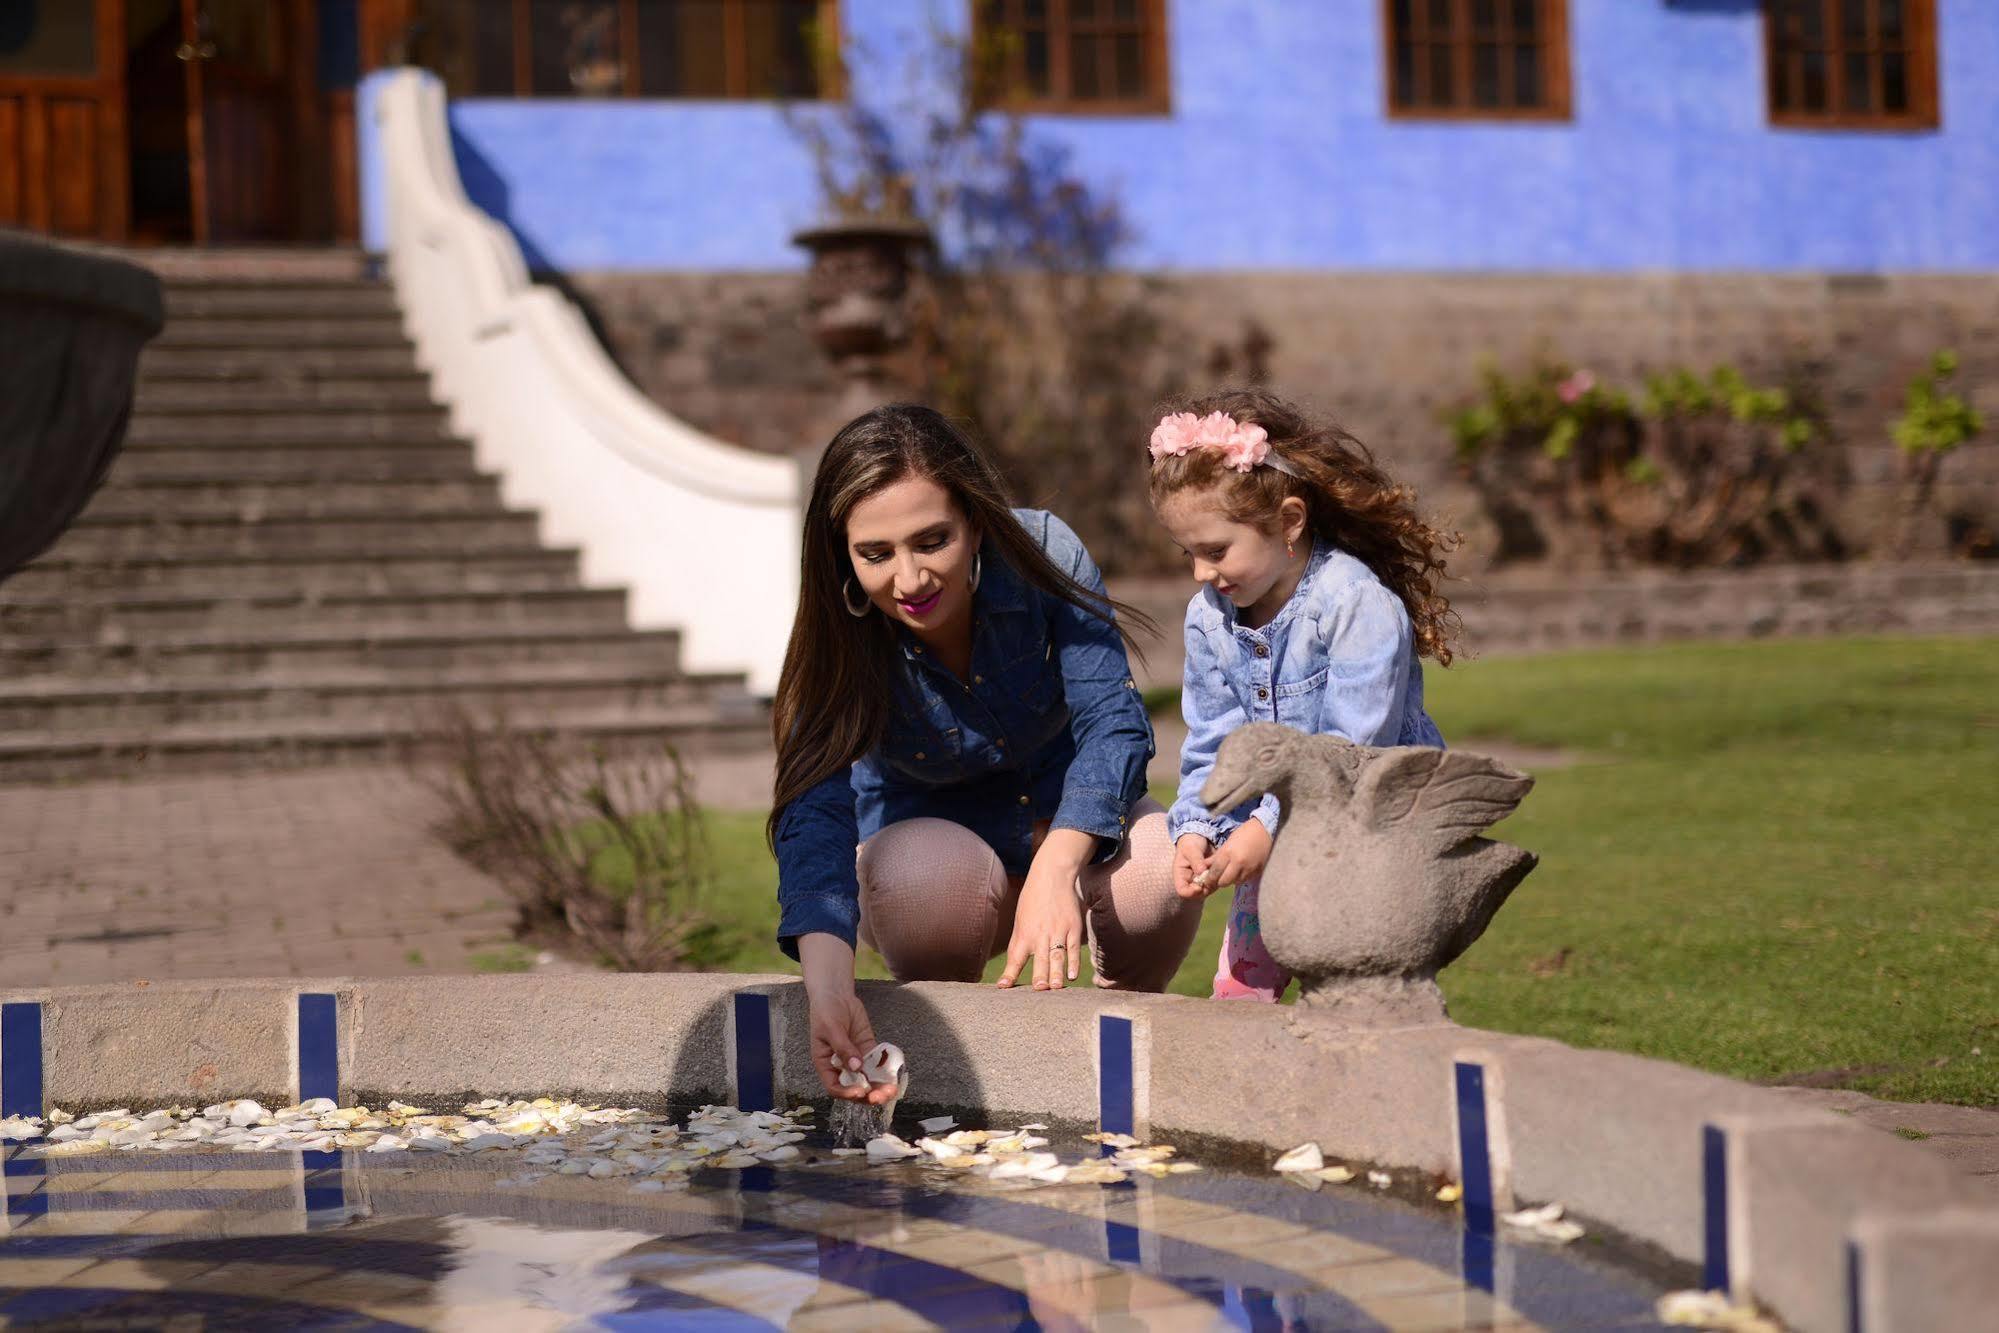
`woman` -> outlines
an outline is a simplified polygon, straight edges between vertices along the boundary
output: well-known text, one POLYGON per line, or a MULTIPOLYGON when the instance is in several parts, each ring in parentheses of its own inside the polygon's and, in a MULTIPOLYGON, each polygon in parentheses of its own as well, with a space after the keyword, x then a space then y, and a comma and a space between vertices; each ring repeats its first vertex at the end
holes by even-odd
POLYGON ((1007 953, 1000 987, 1011 987, 1029 964, 1034 989, 1058 988, 1078 975, 1085 914, 1098 986, 1161 991, 1191 947, 1201 906, 1174 893, 1164 810, 1144 793, 1152 735, 1113 610, 1144 619, 1106 597, 1099 573, 1073 532, 1047 512, 1009 509, 997 471, 945 417, 923 406, 892 403, 861 416, 838 432, 819 464, 805 518, 800 601, 774 703, 777 777, 768 835, 779 865, 780 947, 802 963, 816 1068, 832 1096, 881 1100, 889 1089, 841 1088, 837 1076, 876 1043, 853 981, 856 936, 880 950, 897 979, 978 980, 989 957, 1007 953))

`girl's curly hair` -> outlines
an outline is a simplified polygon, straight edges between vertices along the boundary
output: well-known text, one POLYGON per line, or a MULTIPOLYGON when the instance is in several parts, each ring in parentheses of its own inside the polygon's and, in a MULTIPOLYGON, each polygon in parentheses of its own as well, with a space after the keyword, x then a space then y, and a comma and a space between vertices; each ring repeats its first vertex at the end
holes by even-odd
POLYGON ((1240 473, 1226 466, 1219 449, 1199 448, 1157 460, 1150 470, 1150 497, 1155 508, 1170 495, 1195 489, 1213 493, 1229 520, 1251 524, 1266 533, 1276 531, 1281 501, 1295 495, 1306 504, 1312 533, 1361 560, 1400 598, 1410 616, 1417 653, 1448 667, 1463 625, 1437 586, 1445 574, 1444 555, 1461 544, 1462 534, 1432 526, 1416 513, 1414 489, 1393 483, 1364 444, 1334 423, 1313 421, 1300 408, 1260 388, 1226 390, 1165 408, 1202 416, 1219 411, 1242 423, 1263 427, 1271 450, 1300 474, 1296 477, 1264 465, 1240 473))

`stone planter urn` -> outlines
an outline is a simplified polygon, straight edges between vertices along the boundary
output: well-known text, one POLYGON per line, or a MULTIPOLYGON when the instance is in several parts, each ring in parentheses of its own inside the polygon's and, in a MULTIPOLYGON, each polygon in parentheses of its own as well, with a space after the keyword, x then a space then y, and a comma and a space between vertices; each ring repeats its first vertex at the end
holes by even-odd
POLYGON ((795 233, 793 242, 810 252, 811 264, 806 277, 806 326, 843 379, 840 398, 827 417, 828 426, 803 451, 812 463, 839 426, 907 390, 890 369, 894 356, 908 347, 912 332, 909 308, 912 280, 935 247, 928 226, 911 218, 836 219, 795 233))
POLYGON ((18 233, 0 231, 0 581, 47 550, 80 512, 105 475, 123 439, 130 412, 139 352, 163 325, 161 285, 150 271, 123 261, 77 251, 18 233))

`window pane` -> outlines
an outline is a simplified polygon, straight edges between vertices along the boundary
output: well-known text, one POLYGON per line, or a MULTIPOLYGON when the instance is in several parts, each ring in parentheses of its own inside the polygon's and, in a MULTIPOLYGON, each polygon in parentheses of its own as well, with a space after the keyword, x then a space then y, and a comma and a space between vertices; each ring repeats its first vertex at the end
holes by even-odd
POLYGON ((1800 37, 1808 43, 1819 44, 1825 39, 1824 12, 1821 0, 1802 0, 1796 7, 1800 37))
POLYGON ((1139 99, 1145 95, 1142 49, 1140 38, 1135 34, 1120 34, 1115 38, 1116 78, 1116 93, 1120 98, 1139 99))
POLYGON ((1495 35, 1499 14, 1499 0, 1472 0, 1472 23, 1474 34, 1486 37, 1495 35))
POLYGON ((1413 20, 1413 0, 1393 0, 1392 17, 1396 36, 1403 37, 1410 35, 1409 31, 1413 20))
POLYGON ((1540 108, 1543 104, 1540 49, 1537 45, 1521 44, 1514 47, 1514 106, 1522 108, 1540 108))
POLYGON ((1429 77, 1428 102, 1431 106, 1448 107, 1457 101, 1454 85, 1452 51, 1448 45, 1432 44, 1429 50, 1429 77))
POLYGON ((1024 35, 1024 76, 1028 91, 1039 96, 1048 96, 1052 93, 1048 38, 1045 31, 1031 30, 1024 35))
POLYGON ((1882 56, 1882 67, 1883 111, 1898 114, 1907 113, 1911 108, 1907 68, 1907 58, 1902 52, 1891 52, 1882 56))
POLYGON ((1879 0, 1880 37, 1887 44, 1900 44, 1905 38, 1902 0, 1879 0))
POLYGON ((1871 63, 1864 53, 1850 52, 1843 57, 1843 84, 1841 92, 1842 109, 1851 112, 1866 112, 1872 109, 1871 63))
POLYGON ((1023 17, 1025 22, 1033 24, 1045 24, 1047 20, 1047 7, 1046 0, 1025 0, 1023 8, 1023 17))
POLYGON ((615 95, 622 87, 617 0, 530 0, 530 24, 531 92, 540 95, 615 95))
POLYGON ((440 75, 450 96, 515 96, 513 19, 510 6, 496 6, 476 0, 426 0, 417 10, 417 23, 413 25, 414 47, 411 58, 440 75))
POLYGON ((723 0, 640 0, 638 11, 640 93, 658 97, 719 98, 728 96, 723 0))
POLYGON ((816 0, 750 0, 743 5, 748 85, 743 91, 749 97, 798 97, 815 95, 817 88, 808 34, 816 19, 816 0))
POLYGON ((1828 109, 1829 100, 1826 57, 1822 51, 1806 51, 1802 58, 1801 108, 1810 111, 1824 111, 1828 109))
POLYGON ((26 6, 15 0, 0 2, 0 74, 25 75, 91 76, 96 73, 95 28, 95 5, 70 0, 26 6))
POLYGON ((1495 43, 1480 42, 1473 49, 1473 82, 1472 95, 1474 103, 1481 107, 1497 107, 1500 103, 1500 47, 1495 43))
POLYGON ((1079 100, 1095 99, 1104 96, 1098 70, 1098 41, 1093 35, 1072 36, 1069 46, 1070 72, 1070 96, 1079 100))
POLYGON ((1127 23, 1136 24, 1142 22, 1139 10, 1139 0, 1117 0, 1114 10, 1114 18, 1120 23, 1127 23))
POLYGON ((1429 0, 1428 11, 1429 35, 1435 38, 1447 36, 1452 26, 1452 0, 1429 0))
POLYGON ((1098 19, 1096 0, 1070 0, 1069 17, 1072 23, 1091 23, 1098 19))
POLYGON ((1518 39, 1539 36, 1539 27, 1540 5, 1539 0, 1512 0, 1514 34, 1518 39))
POLYGON ((1395 43, 1393 61, 1393 97, 1397 105, 1410 106, 1415 104, 1417 55, 1414 43, 1407 40, 1400 40, 1395 43))
POLYGON ((1849 44, 1864 45, 1868 40, 1867 0, 1840 0, 1841 30, 1843 36, 1849 44))

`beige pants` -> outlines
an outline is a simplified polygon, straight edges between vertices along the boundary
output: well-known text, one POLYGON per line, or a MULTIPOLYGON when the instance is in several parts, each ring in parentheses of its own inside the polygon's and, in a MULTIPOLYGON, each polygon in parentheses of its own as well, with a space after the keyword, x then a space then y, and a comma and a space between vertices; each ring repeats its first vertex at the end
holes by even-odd
MULTIPOLYGON (((940 818, 916 818, 888 825, 859 849, 860 938, 881 953, 897 980, 980 981, 987 961, 1007 951, 1022 881, 1008 877, 996 853, 968 828, 940 818)), ((1133 808, 1130 838, 1114 859, 1084 868, 1078 882, 1098 988, 1160 992, 1170 982, 1191 946, 1200 921, 1201 900, 1182 900, 1174 893, 1165 808, 1147 796, 1133 808)), ((1031 962, 1019 977, 1024 986, 1031 976, 1031 962)))

